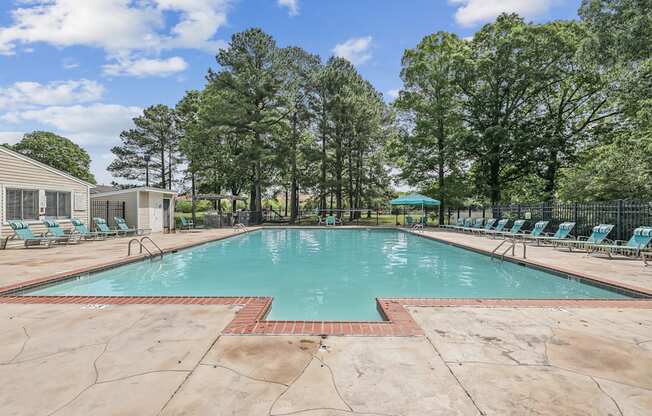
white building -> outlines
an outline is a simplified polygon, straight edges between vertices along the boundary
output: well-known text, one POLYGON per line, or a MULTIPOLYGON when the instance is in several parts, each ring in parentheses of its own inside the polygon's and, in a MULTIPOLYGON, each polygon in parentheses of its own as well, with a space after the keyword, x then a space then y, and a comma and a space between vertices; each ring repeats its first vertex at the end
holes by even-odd
MULTIPOLYGON (((175 204, 176 192, 169 190, 151 187, 139 187, 135 188, 96 193, 91 193, 90 197, 94 208, 106 202, 124 202, 125 220, 131 228, 144 229, 148 229, 154 232, 159 232, 173 230, 175 226, 174 212, 175 204)), ((104 218, 108 221, 112 222, 113 218, 104 218)))

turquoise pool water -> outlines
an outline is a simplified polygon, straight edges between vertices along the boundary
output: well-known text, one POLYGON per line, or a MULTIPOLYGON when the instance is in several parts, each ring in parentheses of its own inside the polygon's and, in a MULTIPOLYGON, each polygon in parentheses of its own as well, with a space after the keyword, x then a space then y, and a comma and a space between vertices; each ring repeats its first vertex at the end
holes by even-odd
POLYGON ((375 297, 503 298, 626 298, 621 294, 512 263, 493 260, 486 256, 396 230, 306 229, 266 229, 207 244, 166 256, 161 260, 139 262, 40 289, 29 293, 41 295, 171 295, 274 296, 270 319, 336 320, 380 320, 375 303, 375 297))

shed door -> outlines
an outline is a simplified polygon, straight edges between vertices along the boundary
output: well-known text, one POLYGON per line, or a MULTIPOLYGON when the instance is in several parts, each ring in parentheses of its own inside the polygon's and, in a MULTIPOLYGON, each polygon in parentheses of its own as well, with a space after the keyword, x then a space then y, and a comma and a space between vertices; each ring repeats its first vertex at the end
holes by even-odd
POLYGON ((170 199, 163 199, 163 219, 164 229, 169 229, 170 227, 170 199))

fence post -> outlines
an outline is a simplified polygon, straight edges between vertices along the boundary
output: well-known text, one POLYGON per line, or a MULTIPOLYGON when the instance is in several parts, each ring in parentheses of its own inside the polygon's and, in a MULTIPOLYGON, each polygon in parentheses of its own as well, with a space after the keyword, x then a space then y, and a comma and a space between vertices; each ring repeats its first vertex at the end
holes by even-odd
POLYGON ((521 217, 521 205, 519 202, 517 205, 517 219, 520 219, 521 217))
POLYGON ((123 219, 126 218, 126 201, 122 201, 122 217, 123 219))
POLYGON ((482 218, 485 219, 486 219, 486 208, 484 204, 483 203, 482 210, 482 218))
POLYGON ((110 203, 108 199, 106 202, 106 217, 107 225, 108 225, 110 220, 109 217, 109 211, 110 203))
POLYGON ((469 219, 472 215, 472 205, 469 205, 468 214, 469 219))
POLYGON ((623 201, 624 200, 620 199, 617 202, 617 206, 616 227, 616 233, 618 241, 623 239, 623 219, 622 221, 623 213, 623 201))

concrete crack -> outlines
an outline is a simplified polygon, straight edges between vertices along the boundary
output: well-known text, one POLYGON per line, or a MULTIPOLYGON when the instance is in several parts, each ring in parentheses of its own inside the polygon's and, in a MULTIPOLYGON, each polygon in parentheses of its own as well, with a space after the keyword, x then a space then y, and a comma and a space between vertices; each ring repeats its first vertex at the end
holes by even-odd
POLYGON ((242 377, 255 381, 268 383, 280 385, 288 388, 288 384, 271 380, 253 377, 245 374, 234 369, 223 365, 217 364, 200 363, 199 365, 204 366, 216 368, 222 368, 232 372, 242 377))
POLYGON ((16 359, 23 353, 26 347, 26 346, 30 339, 30 336, 25 326, 22 327, 25 337, 25 339, 20 349, 8 362, 2 363, 4 365, 9 364, 13 364, 16 359))
POLYGON ((276 404, 287 392, 292 385, 304 374, 306 370, 309 366, 312 361, 312 359, 308 360, 305 365, 299 373, 286 387, 283 392, 280 393, 272 403, 267 412, 268 416, 272 416, 273 409, 276 404))
POLYGON ((336 393, 342 402, 347 407, 349 411, 353 412, 353 409, 343 397, 338 387, 337 386, 332 368, 323 360, 316 356, 313 356, 314 358, 315 359, 322 363, 328 370, 331 378, 331 381, 336 393))
POLYGON ((624 415, 622 410, 616 400, 609 394, 604 390, 600 384, 594 377, 590 376, 588 376, 596 385, 601 392, 607 397, 611 400, 618 410, 620 416, 624 415))
POLYGON ((480 415, 484 416, 486 413, 480 409, 479 405, 474 400, 470 393, 462 383, 461 381, 449 366, 447 361, 445 361, 443 357, 430 338, 430 337, 427 336, 425 337, 437 355, 447 368, 449 372, 466 395, 472 403, 480 415))
MULTIPOLYGON (((99 379, 99 371, 97 367, 97 363, 106 352, 109 346, 113 339, 121 335, 130 330, 138 324, 138 323, 147 315, 143 314, 131 324, 127 327, 119 331, 107 339, 108 340, 104 343, 104 347, 103 349, 93 362, 93 366, 95 374, 94 381, 89 385, 84 388, 79 392, 70 400, 49 414, 48 416, 52 416, 70 405, 80 397, 84 393, 97 384, 99 379)), ((96 345, 103 345, 101 343, 96 345)))

